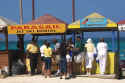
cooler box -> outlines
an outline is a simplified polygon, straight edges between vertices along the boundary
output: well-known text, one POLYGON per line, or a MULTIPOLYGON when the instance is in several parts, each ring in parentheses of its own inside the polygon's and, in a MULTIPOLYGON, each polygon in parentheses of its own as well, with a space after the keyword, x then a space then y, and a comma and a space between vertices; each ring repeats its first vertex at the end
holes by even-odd
MULTIPOLYGON (((115 72, 115 53, 113 52, 108 52, 107 60, 106 71, 105 73, 108 74, 114 74, 115 72)), ((100 72, 99 64, 97 62, 96 64, 96 73, 99 74, 100 72)))

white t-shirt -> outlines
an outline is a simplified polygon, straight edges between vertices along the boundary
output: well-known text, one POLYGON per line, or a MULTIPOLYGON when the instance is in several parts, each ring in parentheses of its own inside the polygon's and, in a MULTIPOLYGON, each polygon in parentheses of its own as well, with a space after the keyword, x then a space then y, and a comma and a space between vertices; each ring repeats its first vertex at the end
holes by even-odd
POLYGON ((58 41, 55 45, 55 51, 60 48, 60 43, 58 41))
POLYGON ((107 54, 107 52, 108 48, 107 43, 103 42, 99 42, 97 45, 97 50, 99 55, 103 55, 107 54))
POLYGON ((44 56, 44 50, 46 47, 47 46, 43 44, 40 48, 41 56, 44 56))

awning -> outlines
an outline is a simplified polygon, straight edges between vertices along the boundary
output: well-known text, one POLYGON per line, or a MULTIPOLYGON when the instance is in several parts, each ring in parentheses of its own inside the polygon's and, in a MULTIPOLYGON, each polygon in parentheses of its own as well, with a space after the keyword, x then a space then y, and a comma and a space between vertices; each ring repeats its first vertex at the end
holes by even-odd
POLYGON ((107 18, 103 16, 98 13, 93 13, 89 15, 82 19, 76 21, 71 24, 68 25, 68 29, 90 29, 93 28, 91 29, 98 28, 117 28, 117 24, 109 19, 107 19, 107 18))

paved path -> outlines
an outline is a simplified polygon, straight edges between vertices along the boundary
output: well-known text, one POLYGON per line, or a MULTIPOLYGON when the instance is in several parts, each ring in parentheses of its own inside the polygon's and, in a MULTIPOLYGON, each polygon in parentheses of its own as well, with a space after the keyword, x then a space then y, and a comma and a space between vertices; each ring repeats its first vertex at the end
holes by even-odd
POLYGON ((94 78, 82 77, 78 77, 73 79, 67 80, 63 79, 59 79, 59 77, 49 78, 44 78, 43 76, 37 75, 35 76, 20 76, 12 77, 8 77, 4 79, 0 79, 0 83, 125 83, 125 79, 120 80, 112 79, 106 79, 94 78))

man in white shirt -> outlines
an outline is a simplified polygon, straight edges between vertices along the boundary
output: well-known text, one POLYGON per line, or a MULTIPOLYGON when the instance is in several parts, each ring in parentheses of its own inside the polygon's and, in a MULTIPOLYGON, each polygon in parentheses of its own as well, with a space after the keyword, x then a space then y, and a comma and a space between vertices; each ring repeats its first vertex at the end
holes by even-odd
POLYGON ((47 45, 47 41, 46 39, 43 43, 43 44, 40 48, 41 57, 42 65, 42 73, 44 73, 45 66, 44 57, 45 59, 44 54, 44 49, 47 48, 46 43, 47 45))
POLYGON ((106 42, 104 42, 104 38, 103 38, 99 40, 101 41, 97 44, 97 48, 98 54, 97 59, 99 60, 100 72, 102 74, 106 73, 105 72, 106 66, 107 55, 108 47, 106 42))

